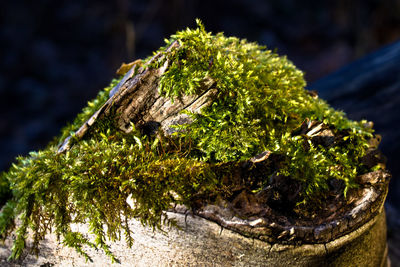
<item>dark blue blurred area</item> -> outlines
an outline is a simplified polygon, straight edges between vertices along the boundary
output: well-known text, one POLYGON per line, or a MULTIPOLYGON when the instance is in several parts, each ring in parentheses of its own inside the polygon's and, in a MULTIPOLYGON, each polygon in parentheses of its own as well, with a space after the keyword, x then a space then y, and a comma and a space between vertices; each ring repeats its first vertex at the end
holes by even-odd
POLYGON ((258 42, 289 57, 299 68, 305 71, 307 81, 311 82, 368 53, 400 38, 400 1, 394 0, 341 1, 247 0, 218 1, 198 0, 141 1, 135 0, 97 1, 67 0, 61 1, 41 0, 33 1, 13 0, 2 2, 0 12, 0 170, 6 170, 16 155, 23 155, 32 150, 43 148, 61 128, 75 116, 97 92, 108 84, 121 63, 145 57, 164 43, 163 39, 180 29, 195 26, 195 19, 200 17, 209 31, 220 32, 258 42))

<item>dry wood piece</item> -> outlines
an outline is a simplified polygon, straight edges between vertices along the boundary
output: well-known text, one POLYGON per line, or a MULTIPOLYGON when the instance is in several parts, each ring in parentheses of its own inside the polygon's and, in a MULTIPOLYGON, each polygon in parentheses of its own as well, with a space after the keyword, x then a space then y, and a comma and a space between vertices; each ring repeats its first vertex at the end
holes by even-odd
MULTIPOLYGON (((105 117, 112 118, 117 124, 118 128, 127 133, 132 130, 131 124, 140 129, 147 131, 154 132, 160 129, 167 135, 172 133, 175 130, 169 126, 173 125, 187 123, 189 122, 189 116, 182 114, 183 110, 194 112, 200 112, 200 110, 210 104, 212 99, 216 94, 215 82, 210 78, 206 78, 201 84, 199 91, 204 93, 199 95, 183 96, 172 100, 159 94, 159 79, 169 66, 168 59, 160 68, 153 68, 145 67, 153 63, 160 62, 165 59, 165 54, 174 49, 179 49, 179 44, 176 40, 166 49, 165 53, 159 53, 154 56, 141 67, 138 66, 139 62, 134 63, 118 85, 110 92, 110 97, 106 103, 98 110, 75 132, 75 137, 79 139, 83 138, 91 127, 99 120, 105 117)), ((70 149, 71 145, 71 137, 67 137, 59 146, 58 153, 62 153, 70 149)))

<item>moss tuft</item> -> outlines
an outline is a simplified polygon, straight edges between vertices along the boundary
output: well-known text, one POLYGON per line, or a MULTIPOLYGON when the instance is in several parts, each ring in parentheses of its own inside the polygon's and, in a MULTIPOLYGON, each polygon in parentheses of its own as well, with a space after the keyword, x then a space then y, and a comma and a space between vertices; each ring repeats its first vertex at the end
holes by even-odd
MULTIPOLYGON (((33 232, 35 249, 51 227, 61 238, 64 245, 72 247, 89 259, 82 246, 87 245, 101 248, 115 261, 105 241, 119 239, 122 228, 129 244, 132 240, 127 220, 137 218, 144 224, 157 228, 161 226, 163 212, 171 207, 171 203, 179 203, 194 208, 197 200, 207 198, 222 190, 222 177, 229 176, 231 169, 221 166, 225 163, 246 160, 266 150, 284 157, 279 169, 265 173, 265 183, 259 185, 261 190, 272 175, 278 174, 290 177, 302 183, 301 201, 312 206, 328 189, 328 180, 333 179, 343 180, 345 185, 344 195, 349 188, 356 186, 355 177, 369 170, 360 162, 368 147, 367 140, 372 137, 372 130, 363 126, 364 122, 356 122, 347 119, 343 112, 334 110, 324 101, 307 92, 303 75, 286 57, 282 57, 260 45, 233 37, 226 37, 221 33, 214 35, 205 31, 204 27, 198 20, 198 28, 178 32, 166 41, 166 47, 176 40, 181 46, 169 52, 165 59, 172 63, 161 78, 159 88, 161 95, 174 99, 185 95, 200 94, 201 83, 207 79, 215 81, 218 93, 211 105, 203 109, 199 114, 189 113, 193 122, 189 125, 176 125, 181 129, 172 136, 143 136, 137 131, 128 134, 120 132, 108 122, 98 124, 96 129, 83 140, 78 140, 70 151, 58 155, 56 145, 76 130, 108 99, 108 94, 119 80, 113 80, 110 86, 100 92, 95 100, 89 103, 71 124, 64 128, 59 138, 42 151, 30 153, 27 157, 19 157, 8 172, 1 176, 1 186, 9 184, 12 191, 12 197, 5 205, 0 215, 0 235, 4 238, 15 229, 16 237, 11 258, 18 258, 24 249, 28 228, 33 232), (306 134, 298 134, 298 129, 308 121, 317 121, 334 134, 335 140, 328 145, 315 142, 306 134), (81 233, 71 231, 70 224, 88 222, 95 237, 92 241, 81 233), (134 200, 133 208, 126 202, 130 197, 134 200)), ((156 66, 143 66, 151 69, 156 66)))

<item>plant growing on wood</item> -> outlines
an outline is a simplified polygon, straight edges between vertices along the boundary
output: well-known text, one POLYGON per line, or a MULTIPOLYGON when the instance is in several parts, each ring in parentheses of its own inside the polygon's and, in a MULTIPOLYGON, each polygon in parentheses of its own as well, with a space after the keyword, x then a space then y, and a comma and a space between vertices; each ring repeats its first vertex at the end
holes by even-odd
POLYGON ((166 67, 157 81, 159 94, 173 103, 187 96, 205 94, 203 83, 212 81, 215 94, 209 97, 210 103, 197 112, 185 110, 185 123, 176 123, 168 133, 163 131, 147 131, 132 123, 128 131, 121 131, 112 116, 104 117, 93 125, 85 136, 79 137, 75 133, 109 98, 110 93, 123 78, 113 80, 77 117, 74 122, 63 129, 60 137, 51 143, 43 151, 31 152, 27 157, 18 157, 16 162, 1 178, 1 184, 10 185, 12 196, 4 206, 0 215, 0 230, 2 238, 6 238, 14 230, 16 235, 11 258, 19 258, 25 247, 29 228, 33 235, 33 250, 37 249, 39 243, 50 229, 59 236, 63 244, 74 248, 89 260, 83 246, 87 245, 100 248, 115 260, 105 239, 115 240, 121 238, 121 229, 129 245, 133 242, 127 220, 137 218, 144 224, 159 229, 163 221, 163 211, 168 210, 172 204, 182 204, 195 209, 198 199, 208 199, 217 194, 225 196, 231 193, 226 185, 238 163, 245 161, 265 151, 282 156, 278 168, 265 171, 263 180, 257 182, 252 191, 260 190, 270 182, 271 177, 279 175, 291 178, 301 184, 302 189, 297 199, 298 205, 306 207, 316 207, 329 189, 329 181, 333 179, 344 181, 343 194, 357 185, 355 177, 368 171, 370 167, 361 162, 368 148, 373 131, 364 121, 357 122, 347 119, 343 112, 334 110, 325 102, 306 90, 303 75, 286 57, 282 57, 260 45, 233 37, 226 37, 221 33, 213 35, 205 30, 199 21, 198 28, 178 32, 166 41, 166 46, 155 53, 164 55, 158 60, 144 60, 133 67, 133 75, 144 71, 166 67), (88 223, 94 239, 71 229, 71 225, 77 223, 88 223), (61 153, 57 153, 59 144, 70 135, 73 145, 61 153), (133 198, 134 206, 127 204, 127 198, 133 198))

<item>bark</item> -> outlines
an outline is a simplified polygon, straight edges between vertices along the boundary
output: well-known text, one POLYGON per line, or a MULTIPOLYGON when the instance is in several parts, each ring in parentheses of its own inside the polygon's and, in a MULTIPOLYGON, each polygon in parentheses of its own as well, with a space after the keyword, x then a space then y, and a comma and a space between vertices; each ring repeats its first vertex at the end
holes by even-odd
MULTIPOLYGON (((261 240, 273 244, 277 243, 294 245, 299 244, 325 244, 354 231, 382 212, 383 207, 388 191, 388 186, 390 175, 384 171, 374 171, 358 177, 361 184, 360 188, 349 191, 347 198, 329 204, 343 207, 333 211, 326 216, 318 214, 314 220, 304 220, 295 216, 287 215, 276 209, 271 209, 265 201, 269 198, 268 194, 274 194, 272 190, 268 189, 255 194, 248 192, 245 185, 235 184, 235 188, 242 187, 231 201, 220 200, 213 203, 204 203, 201 207, 190 210, 183 206, 177 206, 172 211, 176 213, 187 214, 193 214, 215 222, 224 227, 247 237, 261 240)), ((244 162, 236 172, 236 181, 240 181, 256 175, 259 168, 261 172, 265 164, 269 164, 268 160, 259 161, 254 158, 248 162, 244 162)), ((287 194, 291 194, 294 187, 289 187, 287 194)), ((293 180, 288 180, 284 183, 293 183, 293 180)), ((281 183, 279 186, 288 186, 281 183)))
MULTIPOLYGON (((158 130, 163 130, 165 135, 171 134, 174 130, 171 125, 181 124, 189 122, 189 116, 181 113, 184 109, 190 112, 198 112, 204 107, 210 104, 217 91, 215 87, 215 82, 210 78, 206 78, 201 84, 199 91, 204 93, 197 95, 184 96, 173 99, 161 96, 159 92, 159 84, 160 78, 169 66, 170 62, 165 59, 165 55, 173 49, 179 49, 179 43, 176 41, 169 46, 164 53, 158 53, 143 65, 145 66, 165 60, 164 64, 160 68, 144 67, 139 68, 138 73, 135 75, 136 64, 128 71, 121 81, 110 93, 110 97, 102 107, 92 115, 90 119, 83 124, 75 133, 75 138, 82 139, 97 121, 107 117, 115 121, 118 128, 125 132, 132 131, 131 122, 138 128, 152 133, 158 130)), ((67 137, 59 146, 58 153, 62 153, 70 149, 72 144, 71 137, 67 137)))

